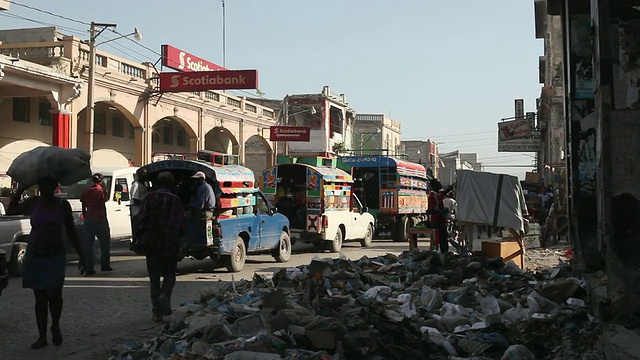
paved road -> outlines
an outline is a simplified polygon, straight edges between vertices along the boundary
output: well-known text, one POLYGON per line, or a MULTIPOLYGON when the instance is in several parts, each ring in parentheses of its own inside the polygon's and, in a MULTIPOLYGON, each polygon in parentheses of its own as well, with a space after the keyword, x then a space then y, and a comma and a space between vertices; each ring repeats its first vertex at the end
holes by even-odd
MULTIPOLYGON (((37 337, 34 310, 34 300, 31 290, 21 288, 21 278, 11 278, 8 288, 0 295, 0 359, 95 359, 106 358, 109 345, 127 340, 147 339, 156 334, 160 326, 152 321, 144 257, 134 256, 127 248, 128 243, 118 243, 112 250, 112 265, 116 270, 111 273, 100 273, 90 278, 78 276, 77 263, 68 265, 64 294, 64 307, 61 324, 65 342, 59 347, 50 346, 39 350, 30 350, 29 346, 37 337)), ((185 259, 178 264, 178 277, 173 297, 174 308, 180 302, 199 299, 199 290, 210 281, 231 280, 232 275, 224 269, 214 269, 214 262, 208 259, 200 261, 185 259)), ((243 272, 233 274, 234 279, 251 278, 255 272, 271 274, 280 268, 308 264, 315 257, 335 257, 339 255, 315 250, 311 245, 295 244, 293 257, 285 264, 278 263, 269 255, 250 256, 243 272)), ((372 248, 364 249, 356 243, 346 243, 343 252, 348 258, 357 259, 366 255, 372 257, 389 253, 397 254, 408 249, 408 243, 395 243, 388 240, 374 240, 372 248)))

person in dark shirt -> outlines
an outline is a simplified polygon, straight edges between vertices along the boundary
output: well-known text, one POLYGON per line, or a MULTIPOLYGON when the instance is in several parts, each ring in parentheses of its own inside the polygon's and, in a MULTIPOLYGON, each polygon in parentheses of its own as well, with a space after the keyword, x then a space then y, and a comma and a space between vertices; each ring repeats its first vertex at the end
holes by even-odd
POLYGON ((149 248, 146 254, 146 261, 150 284, 150 291, 152 306, 153 320, 157 322, 163 322, 163 316, 171 315, 171 294, 176 281, 176 269, 178 260, 179 244, 179 238, 184 233, 185 225, 184 209, 180 198, 171 192, 174 182, 174 176, 168 172, 161 172, 157 178, 158 190, 149 193, 142 202, 137 221, 140 225, 140 236, 145 236, 149 239, 149 248))
MULTIPOLYGON (((92 176, 92 184, 89 188, 85 190, 81 197, 85 236, 83 247, 85 253, 92 253, 96 236, 99 239, 101 255, 100 253, 101 271, 112 271, 110 264, 110 230, 107 218, 105 202, 109 199, 104 188, 102 174, 97 173, 92 176)), ((93 256, 87 256, 84 260, 84 269, 87 276, 95 275, 93 256)))
POLYGON ((446 220, 444 216, 445 210, 442 197, 440 194, 440 190, 442 190, 442 185, 438 179, 431 179, 429 182, 430 191, 428 197, 428 212, 430 215, 430 221, 436 230, 436 241, 439 245, 440 251, 444 253, 448 252, 448 237, 446 220))
MULTIPOLYGON (((31 230, 28 241, 28 245, 24 258, 22 286, 33 290, 35 297, 35 308, 36 320, 39 336, 38 340, 31 345, 31 349, 37 349, 47 346, 47 330, 49 311, 51 315, 51 325, 52 341, 55 346, 61 345, 63 341, 60 324, 63 302, 62 296, 66 269, 66 253, 62 234, 64 229, 70 242, 78 254, 81 262, 84 256, 77 236, 70 204, 66 200, 55 197, 54 192, 58 185, 58 181, 50 178, 41 178, 37 184, 41 195, 19 202, 26 188, 21 186, 11 200, 7 210, 8 215, 30 215, 31 230)), ((91 253, 87 253, 87 257, 91 257, 91 253)))

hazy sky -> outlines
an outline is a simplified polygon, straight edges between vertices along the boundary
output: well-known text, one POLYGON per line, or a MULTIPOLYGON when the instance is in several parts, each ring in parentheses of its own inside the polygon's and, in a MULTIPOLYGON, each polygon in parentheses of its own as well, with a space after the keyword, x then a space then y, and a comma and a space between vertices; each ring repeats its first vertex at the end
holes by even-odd
MULTIPOLYGON (((87 38, 88 26, 23 7, 18 3, 45 10, 83 22, 117 23, 119 32, 128 33, 138 26, 144 37, 140 44, 154 51, 150 51, 125 39, 102 45, 99 49, 142 62, 159 60, 160 44, 169 44, 231 69, 258 69, 260 88, 268 98, 282 99, 286 94, 319 93, 324 85, 329 85, 333 92, 346 94, 349 104, 359 113, 383 113, 402 123, 402 139, 407 140, 431 139, 441 143, 441 151, 477 152, 489 171, 513 174, 523 178, 526 168, 498 168, 493 165, 532 164, 534 153, 497 153, 497 123, 501 118, 514 116, 514 98, 524 98, 526 111, 535 111, 535 99, 541 94, 538 79, 538 58, 543 52, 543 41, 534 39, 533 0, 411 0, 335 0, 315 1, 293 0, 225 0, 226 20, 223 25, 222 0, 156 1, 88 0, 16 0, 9 13, 0 13, 0 29, 43 26, 13 15, 63 27, 59 31, 87 38), (226 57, 222 52, 223 27, 226 31, 226 57)), ((112 33, 105 32, 100 38, 115 37, 112 33)))

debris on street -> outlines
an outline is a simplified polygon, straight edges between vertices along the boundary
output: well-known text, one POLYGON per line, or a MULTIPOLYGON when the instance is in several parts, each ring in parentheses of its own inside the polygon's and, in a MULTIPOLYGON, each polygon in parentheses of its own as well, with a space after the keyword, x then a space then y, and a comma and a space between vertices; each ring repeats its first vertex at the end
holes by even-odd
POLYGON ((315 258, 309 265, 281 269, 270 279, 257 275, 251 280, 214 283, 202 289, 198 301, 182 304, 157 336, 141 344, 127 343, 114 347, 111 359, 282 359, 538 359, 566 358, 568 353, 579 354, 581 359, 599 359, 603 356, 596 350, 598 321, 590 312, 585 280, 573 276, 570 267, 566 265, 538 272, 524 272, 511 262, 504 264, 501 258, 489 258, 480 255, 462 256, 422 251, 355 260, 315 258))

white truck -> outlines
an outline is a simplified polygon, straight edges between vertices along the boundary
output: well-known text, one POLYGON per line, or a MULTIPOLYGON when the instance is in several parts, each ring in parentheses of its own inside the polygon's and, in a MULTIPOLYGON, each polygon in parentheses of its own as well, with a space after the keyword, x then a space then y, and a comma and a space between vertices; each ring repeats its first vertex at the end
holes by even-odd
MULTIPOLYGON (((137 167, 127 167, 125 168, 93 168, 93 172, 103 174, 109 198, 106 203, 107 215, 110 226, 112 240, 131 238, 131 225, 129 207, 129 190, 137 167)), ((31 230, 30 219, 25 216, 0 216, 0 250, 6 250, 9 273, 15 276, 21 276, 24 257, 27 247, 27 240, 31 230)), ((84 234, 83 227, 82 206, 80 198, 84 190, 92 184, 90 178, 78 182, 70 186, 60 186, 60 191, 56 196, 67 199, 71 205, 78 234, 81 240, 84 234)), ((77 254, 64 235, 66 248, 69 260, 77 260, 77 254)), ((96 240, 93 257, 99 262, 100 254, 99 244, 96 240)))
POLYGON ((339 169, 328 166, 319 166, 302 163, 287 163, 277 165, 265 170, 259 180, 261 190, 266 194, 271 202, 276 205, 277 211, 288 217, 291 223, 292 240, 299 240, 303 242, 325 247, 332 252, 339 252, 344 241, 359 241, 363 247, 369 247, 372 242, 375 220, 352 191, 353 181, 351 175, 339 169))

